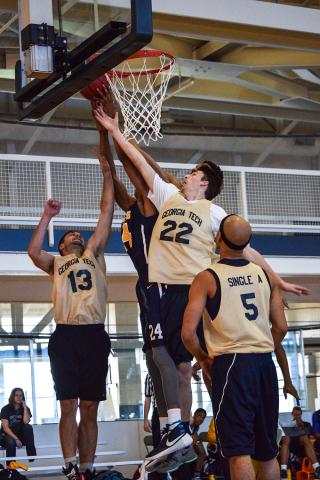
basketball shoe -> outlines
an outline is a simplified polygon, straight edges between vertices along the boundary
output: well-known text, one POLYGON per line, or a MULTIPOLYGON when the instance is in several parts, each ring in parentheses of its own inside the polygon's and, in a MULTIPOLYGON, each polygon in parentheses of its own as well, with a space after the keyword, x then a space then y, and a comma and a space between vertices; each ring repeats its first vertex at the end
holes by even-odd
POLYGON ((156 465, 155 471, 159 473, 171 473, 177 470, 182 464, 194 462, 198 457, 194 450, 192 445, 189 446, 182 449, 171 454, 157 466, 156 465))
POLYGON ((183 422, 179 421, 169 426, 175 425, 175 427, 168 430, 163 436, 158 446, 154 449, 147 455, 146 460, 154 460, 168 455, 191 445, 193 442, 191 435, 186 431, 183 422))
POLYGON ((68 479, 69 480, 83 480, 81 479, 81 475, 79 472, 78 466, 74 464, 70 463, 69 463, 68 467, 62 469, 64 474, 68 479))

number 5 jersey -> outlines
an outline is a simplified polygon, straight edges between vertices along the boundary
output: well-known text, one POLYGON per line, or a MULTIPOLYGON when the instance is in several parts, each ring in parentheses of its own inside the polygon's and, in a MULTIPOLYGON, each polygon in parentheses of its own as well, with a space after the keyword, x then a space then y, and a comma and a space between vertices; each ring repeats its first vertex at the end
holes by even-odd
POLYGON ((58 324, 68 324, 83 325, 104 323, 106 314, 107 286, 105 273, 90 250, 86 249, 80 258, 73 254, 63 256, 57 256, 54 260, 54 270, 51 278, 53 282, 52 294, 52 298, 55 308, 55 322, 58 324))
POLYGON ((262 268, 244 259, 222 259, 208 270, 215 279, 217 286, 216 295, 211 299, 207 298, 206 311, 204 317, 204 328, 205 340, 209 356, 212 357, 223 354, 240 353, 264 353, 274 351, 274 344, 270 327, 270 299, 271 291, 268 277, 262 268))

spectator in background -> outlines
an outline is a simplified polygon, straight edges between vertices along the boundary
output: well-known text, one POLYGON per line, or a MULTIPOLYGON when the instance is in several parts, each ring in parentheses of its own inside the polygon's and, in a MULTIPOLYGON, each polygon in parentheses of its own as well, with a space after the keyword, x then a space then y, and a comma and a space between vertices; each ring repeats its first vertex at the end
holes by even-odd
POLYGON ((160 441, 160 425, 158 412, 155 397, 153 384, 150 376, 148 372, 145 381, 145 390, 144 413, 144 432, 152 433, 153 441, 153 445, 157 445, 160 441), (149 420, 148 420, 151 404, 153 409, 152 412, 151 425, 149 420))
POLYGON ((318 455, 320 451, 320 409, 316 411, 315 411, 312 416, 312 424, 313 434, 316 440, 314 445, 315 451, 316 451, 318 455))
POLYGON ((14 388, 11 393, 8 401, 9 403, 2 408, 0 414, 2 426, 1 433, 1 444, 6 450, 6 457, 16 457, 16 447, 21 448, 24 444, 26 447, 27 456, 36 456, 36 451, 34 443, 33 427, 29 424, 32 416, 29 408, 26 404, 23 390, 20 388, 14 388))
POLYGON ((206 457, 206 451, 204 447, 203 442, 208 442, 208 433, 206 432, 199 433, 199 429, 202 424, 207 416, 207 412, 202 408, 196 409, 190 422, 191 433, 193 440, 193 447, 197 455, 197 459, 194 463, 193 480, 200 480, 201 476, 201 472, 204 461, 206 457))
POLYGON ((286 434, 283 438, 282 436, 280 452, 281 478, 287 479, 287 469, 289 454, 290 451, 300 457, 304 455, 310 458, 313 467, 315 471, 314 479, 320 479, 320 467, 316 457, 314 447, 308 435, 313 435, 313 432, 311 424, 302 420, 302 410, 298 405, 292 409, 293 427, 283 427, 286 434))

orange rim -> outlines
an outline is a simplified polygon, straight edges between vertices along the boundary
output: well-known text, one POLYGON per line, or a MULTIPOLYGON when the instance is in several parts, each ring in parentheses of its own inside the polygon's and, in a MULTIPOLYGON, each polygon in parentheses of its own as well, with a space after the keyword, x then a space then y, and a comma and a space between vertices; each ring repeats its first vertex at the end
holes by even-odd
POLYGON ((110 78, 116 74, 121 77, 135 76, 142 75, 148 75, 148 74, 152 75, 158 73, 159 71, 163 71, 167 70, 174 64, 175 60, 174 56, 166 52, 159 50, 141 50, 128 57, 126 61, 129 61, 133 59, 141 58, 156 57, 165 56, 169 61, 167 65, 158 68, 152 69, 148 69, 143 71, 125 72, 115 69, 113 69, 107 72, 107 74, 110 78))

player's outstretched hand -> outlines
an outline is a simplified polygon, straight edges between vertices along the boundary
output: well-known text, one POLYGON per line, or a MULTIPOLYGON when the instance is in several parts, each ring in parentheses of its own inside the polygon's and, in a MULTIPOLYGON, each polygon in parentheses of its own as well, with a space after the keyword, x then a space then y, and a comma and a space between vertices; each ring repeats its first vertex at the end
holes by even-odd
POLYGON ((287 399, 287 395, 289 394, 293 396, 296 400, 298 405, 300 404, 300 397, 296 389, 292 383, 291 382, 289 383, 285 383, 283 387, 283 391, 285 399, 287 399))
POLYGON ((282 279, 281 280, 279 286, 280 289, 285 292, 292 293, 293 293, 300 296, 301 295, 308 295, 310 294, 310 290, 300 285, 287 282, 282 279))
POLYGON ((192 365, 192 376, 195 381, 200 381, 201 379, 200 375, 198 373, 199 370, 201 370, 201 368, 198 362, 196 362, 196 363, 192 365))
POLYGON ((118 114, 116 113, 114 118, 111 117, 107 115, 104 111, 102 106, 101 105, 94 109, 94 116, 99 123, 107 130, 110 131, 111 134, 115 131, 119 129, 118 120, 118 114))
POLYGON ((105 86, 103 86, 102 89, 98 89, 99 97, 100 99, 100 103, 104 111, 109 117, 114 118, 117 112, 116 106, 114 100, 111 90, 105 86))
POLYGON ((60 201, 53 199, 48 199, 46 203, 44 209, 44 213, 50 217, 54 217, 54 216, 58 215, 61 209, 62 204, 60 201))

